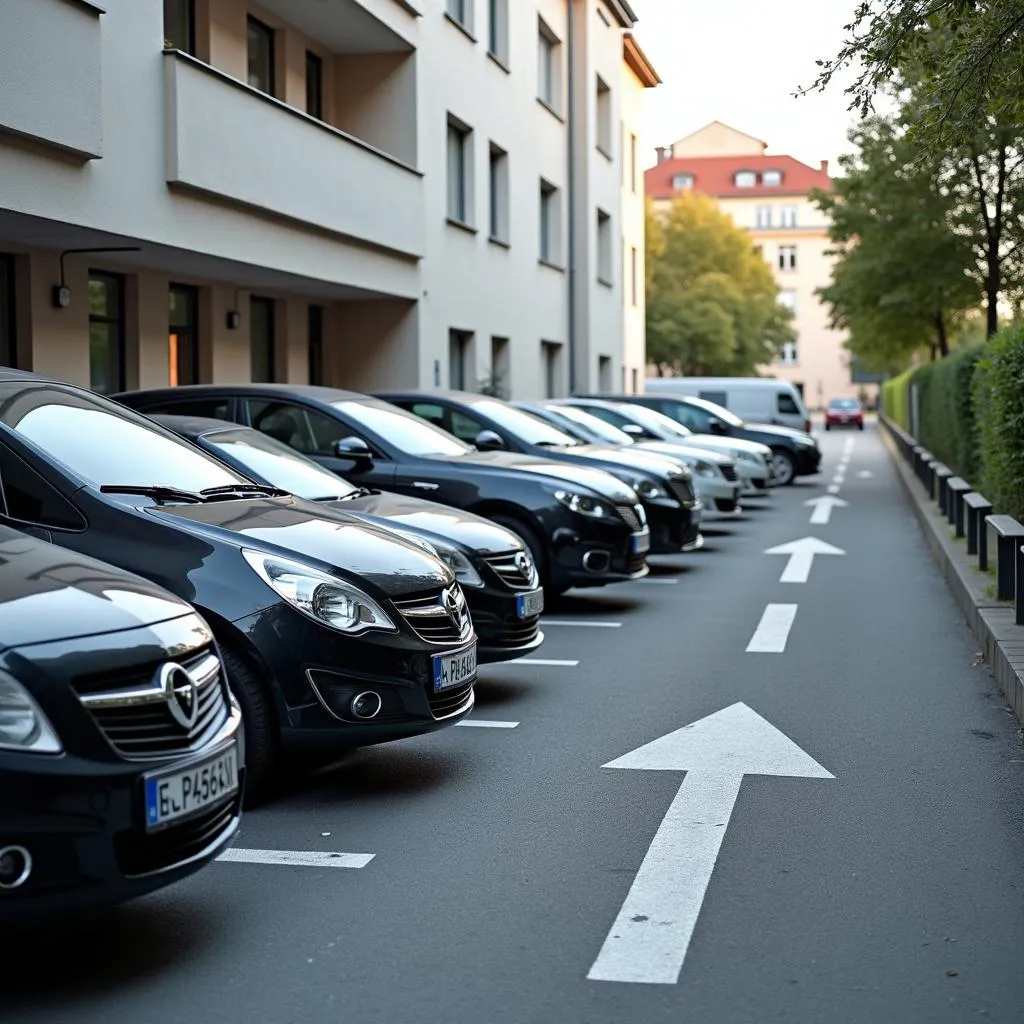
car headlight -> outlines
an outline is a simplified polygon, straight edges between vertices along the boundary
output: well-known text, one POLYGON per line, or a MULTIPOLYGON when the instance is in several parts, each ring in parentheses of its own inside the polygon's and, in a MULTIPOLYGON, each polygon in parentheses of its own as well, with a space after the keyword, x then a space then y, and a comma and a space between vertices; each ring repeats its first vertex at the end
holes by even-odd
POLYGON ((697 461, 691 464, 691 468, 700 476, 705 477, 714 477, 716 474, 715 468, 712 464, 702 461, 697 461))
POLYGON ((63 746, 54 729, 35 701, 24 687, 6 673, 0 672, 0 748, 26 753, 57 754, 63 752, 63 746))
POLYGON ((801 436, 797 436, 795 439, 795 443, 803 447, 816 447, 816 442, 813 438, 801 436))
POLYGON ((310 566, 278 556, 250 550, 243 550, 243 556, 254 571, 286 602, 315 621, 345 633, 356 634, 369 630, 397 631, 394 623, 378 604, 360 589, 310 566))
POLYGON ((667 493, 660 487, 648 480, 642 480, 637 483, 635 488, 640 496, 649 500, 663 499, 668 497, 667 493))
POLYGON ((598 499, 589 496, 557 489, 553 494, 557 500, 572 511, 594 518, 611 518, 614 514, 612 508, 598 499))
POLYGON ((434 541, 432 543, 437 555, 451 570, 461 585, 473 587, 483 587, 483 581, 470 560, 463 552, 456 548, 434 541))

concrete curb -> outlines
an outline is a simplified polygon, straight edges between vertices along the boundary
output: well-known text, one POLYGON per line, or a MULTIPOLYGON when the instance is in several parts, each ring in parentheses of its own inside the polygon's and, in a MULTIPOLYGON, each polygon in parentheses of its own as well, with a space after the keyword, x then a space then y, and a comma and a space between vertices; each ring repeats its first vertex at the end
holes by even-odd
POLYGON ((880 423, 879 434, 891 457, 932 552, 983 651, 985 659, 1017 719, 1024 727, 1024 627, 1015 625, 1015 610, 1012 602, 1001 602, 985 594, 985 587, 995 578, 981 574, 966 551, 966 545, 952 538, 948 521, 902 458, 885 425, 880 423))

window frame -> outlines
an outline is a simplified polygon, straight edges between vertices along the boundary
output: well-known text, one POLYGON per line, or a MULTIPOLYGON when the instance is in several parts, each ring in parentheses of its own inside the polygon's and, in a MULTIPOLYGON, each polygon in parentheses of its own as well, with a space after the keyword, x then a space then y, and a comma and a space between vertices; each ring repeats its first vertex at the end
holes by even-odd
POLYGON ((90 389, 99 394, 105 394, 92 385, 92 358, 91 345, 93 324, 101 324, 115 327, 116 362, 115 366, 116 382, 110 393, 117 393, 126 390, 126 325, 125 320, 126 294, 126 276, 122 274, 94 269, 90 269, 87 274, 90 285, 94 281, 117 285, 116 316, 94 314, 90 308, 89 312, 90 362, 90 389))
POLYGON ((180 0, 181 10, 185 19, 185 47, 178 45, 168 34, 168 7, 167 0, 163 1, 164 28, 164 48, 177 50, 188 54, 192 56, 196 56, 196 31, 195 0, 180 0))
POLYGON ((250 306, 249 313, 250 383, 276 383, 277 332, 276 326, 277 301, 271 297, 256 295, 250 295, 249 302, 250 306), (262 380, 257 377, 255 371, 255 345, 254 328, 257 321, 252 311, 258 306, 266 308, 267 312, 268 337, 267 354, 269 373, 267 380, 262 380))
POLYGON ((508 152, 491 140, 489 147, 488 185, 489 193, 489 239, 506 245, 510 244, 509 159, 508 152))
POLYGON ((539 188, 539 261, 550 266, 557 266, 560 253, 559 248, 558 199, 558 188, 552 183, 541 177, 539 188))
POLYGON ((181 329, 184 326, 184 333, 190 339, 192 348, 190 362, 191 380, 181 381, 181 353, 180 342, 176 349, 174 366, 171 375, 170 386, 174 386, 200 383, 200 338, 199 289, 195 286, 171 281, 168 286, 168 295, 169 299, 176 293, 185 296, 190 310, 190 322, 185 325, 173 323, 169 307, 168 314, 168 339, 170 348, 170 338, 179 336, 183 333, 181 329))
POLYGON ((305 52, 305 71, 306 113, 317 120, 324 121, 324 60, 320 55, 308 49, 305 52))
POLYGON ((463 227, 472 227, 471 208, 471 147, 472 129, 449 112, 447 116, 446 149, 447 197, 447 220, 463 227))
POLYGON ((276 98, 277 94, 276 56, 276 29, 250 14, 246 15, 246 83, 252 88, 265 94, 276 98), (263 34, 267 42, 268 74, 268 88, 256 85, 252 81, 251 63, 253 57, 250 34, 253 29, 263 34))

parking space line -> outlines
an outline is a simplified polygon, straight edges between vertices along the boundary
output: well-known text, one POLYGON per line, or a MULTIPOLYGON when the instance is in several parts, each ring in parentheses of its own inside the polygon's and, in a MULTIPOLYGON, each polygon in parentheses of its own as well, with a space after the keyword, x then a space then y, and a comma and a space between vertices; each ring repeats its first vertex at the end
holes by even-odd
POLYGON ((573 660, 530 658, 520 658, 514 663, 521 664, 527 664, 537 666, 560 667, 575 667, 579 665, 579 660, 573 660))
POLYGON ((839 494, 840 486, 836 484, 830 484, 827 489, 827 494, 839 494))
POLYGON ((768 604, 756 629, 746 649, 747 653, 781 653, 785 651, 789 633, 794 622, 798 607, 796 604, 768 604))
POLYGON ((520 723, 518 722, 474 719, 466 719, 457 723, 456 726, 466 727, 485 728, 512 729, 518 727, 520 723))
POLYGON ((290 866, 359 869, 366 866, 376 856, 372 854, 360 854, 329 852, 306 851, 268 850, 231 848, 220 855, 216 860, 228 862, 290 866))
POLYGON ((547 627, 559 627, 604 628, 620 628, 623 623, 614 621, 584 620, 545 620, 542 620, 542 626, 547 627))
POLYGON ((647 577, 635 582, 650 585, 675 585, 679 583, 679 579, 653 578, 647 577))

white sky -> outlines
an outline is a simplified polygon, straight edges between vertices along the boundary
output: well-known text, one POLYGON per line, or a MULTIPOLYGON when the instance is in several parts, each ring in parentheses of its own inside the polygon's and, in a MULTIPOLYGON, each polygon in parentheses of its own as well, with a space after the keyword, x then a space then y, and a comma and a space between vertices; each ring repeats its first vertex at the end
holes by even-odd
POLYGON ((645 141, 650 148, 644 155, 644 167, 654 163, 653 147, 668 144, 716 119, 769 143, 768 153, 787 154, 816 167, 822 159, 829 159, 831 172, 838 172, 837 156, 850 150, 845 136, 853 120, 843 88, 850 76, 827 92, 796 99, 792 94, 816 78, 815 60, 833 57, 843 42, 843 27, 849 20, 856 0, 645 0, 630 0, 639 20, 634 34, 665 83, 646 93, 645 141))

